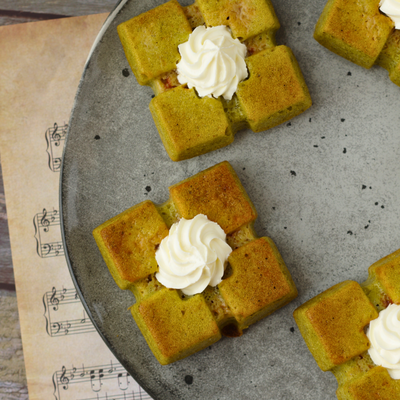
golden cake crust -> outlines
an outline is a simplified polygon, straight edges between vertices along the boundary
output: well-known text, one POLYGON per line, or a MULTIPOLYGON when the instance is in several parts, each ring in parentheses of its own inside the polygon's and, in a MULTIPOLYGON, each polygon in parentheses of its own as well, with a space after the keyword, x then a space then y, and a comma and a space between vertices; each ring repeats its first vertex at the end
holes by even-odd
POLYGON ((377 282, 382 286, 382 290, 388 298, 389 302, 393 303, 400 304, 400 248, 399 250, 386 257, 372 265, 369 269, 370 276, 374 277, 377 282))
POLYGON ((196 0, 207 26, 214 26, 225 25, 230 27, 233 37, 241 40, 245 40, 263 32, 274 32, 279 29, 280 25, 275 13, 274 9, 270 0, 196 0))
POLYGON ((400 31, 394 29, 394 22, 379 10, 380 0, 329 0, 326 5, 316 25, 314 37, 320 44, 335 53, 365 68, 371 68, 375 63, 388 70, 390 79, 396 84, 400 86, 400 31))
POLYGON ((139 83, 143 85, 162 74, 172 70, 176 68, 176 63, 181 59, 178 50, 178 45, 187 41, 188 37, 192 30, 183 10, 177 0, 170 0, 170 1, 135 17, 117 27, 119 36, 121 40, 128 60, 139 83))
POLYGON ((168 364, 211 345, 221 338, 221 334, 217 325, 202 295, 194 296, 184 301, 180 299, 177 291, 168 289, 164 289, 134 305, 131 310, 133 316, 146 339, 151 349, 155 353, 162 364, 168 364))
POLYGON ((334 286, 323 293, 315 300, 306 303, 295 311, 295 320, 300 313, 303 317, 308 319, 321 343, 321 352, 314 355, 319 362, 321 369, 328 370, 337 365, 341 364, 366 351, 369 347, 369 341, 364 332, 364 327, 373 319, 378 318, 378 313, 367 297, 358 283, 353 281, 347 281, 334 286), (301 311, 302 306, 304 308, 304 315, 301 311), (343 311, 338 314, 338 310, 343 311), (340 341, 336 340, 341 337, 340 341))
POLYGON ((170 188, 170 195, 179 213, 186 219, 192 219, 198 214, 203 214, 207 215, 209 219, 219 224, 227 235, 235 231, 243 225, 254 221, 257 217, 257 213, 252 203, 248 197, 235 172, 228 162, 224 162, 202 172, 191 178, 175 185, 170 188), (203 201, 207 198, 207 202, 203 201))
POLYGON ((315 32, 315 39, 329 41, 330 38, 334 38, 341 42, 343 47, 347 46, 351 49, 358 52, 360 57, 361 54, 365 55, 365 66, 368 67, 372 66, 382 50, 385 43, 394 26, 393 22, 379 11, 379 0, 369 0, 361 2, 358 0, 330 0, 327 5, 327 9, 317 24, 315 32))
POLYGON ((222 281, 219 285, 219 289, 222 296, 229 305, 232 312, 235 318, 239 323, 241 327, 246 327, 269 314, 275 310, 277 305, 282 306, 298 295, 297 291, 290 275, 273 242, 268 238, 260 238, 249 243, 233 251, 229 258, 229 262, 233 270, 232 275, 222 281))
POLYGON ((400 398, 400 386, 399 382, 392 379, 385 368, 378 366, 369 371, 359 379, 357 379, 339 388, 337 395, 339 400, 386 400, 394 400, 400 398))
POLYGON ((239 84, 237 92, 237 96, 245 115, 248 123, 253 131, 257 132, 265 130, 282 123, 290 119, 309 108, 311 105, 311 99, 309 95, 308 89, 302 76, 296 60, 291 50, 285 46, 278 46, 263 51, 251 56, 247 59, 247 63, 250 75, 249 79, 239 84), (281 110, 285 110, 284 114, 281 110))
POLYGON ((151 201, 145 201, 139 205, 131 208, 96 228, 93 233, 105 260, 114 278, 122 289, 126 289, 129 284, 146 277, 150 274, 158 270, 156 261, 154 256, 154 252, 164 237, 168 236, 168 228, 164 221, 151 201))
POLYGON ((235 139, 221 101, 217 99, 207 97, 203 98, 199 98, 196 94, 194 89, 189 89, 183 86, 178 86, 159 95, 152 99, 149 107, 158 130, 166 133, 160 137, 170 157, 173 161, 178 161, 194 157, 229 144, 235 139))

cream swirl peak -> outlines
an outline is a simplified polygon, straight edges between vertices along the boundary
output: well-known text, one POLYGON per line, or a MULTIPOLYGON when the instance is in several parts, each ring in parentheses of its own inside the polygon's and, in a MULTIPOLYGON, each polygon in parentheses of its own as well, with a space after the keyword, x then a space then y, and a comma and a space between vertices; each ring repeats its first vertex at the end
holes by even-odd
POLYGON ((370 322, 369 328, 367 332, 367 336, 370 341, 371 345, 370 349, 368 351, 371 358, 376 365, 380 365, 387 369, 390 375, 394 379, 400 379, 400 305, 392 304, 385 309, 381 311, 378 318, 370 322))
POLYGON ((395 29, 400 29, 400 0, 381 0, 380 3, 380 10, 393 20, 395 24, 395 29))
POLYGON ((179 222, 172 225, 168 236, 163 239, 158 250, 156 252, 156 259, 159 267, 159 271, 156 275, 157 280, 168 288, 181 289, 185 295, 193 295, 202 292, 208 285, 215 286, 221 282, 227 260, 232 250, 230 246, 226 243, 226 234, 218 224, 209 220, 205 215, 200 214, 189 220, 182 218, 179 222))
POLYGON ((179 51, 181 55, 181 61, 177 64, 178 80, 181 84, 187 84, 189 88, 194 87, 200 97, 208 96, 209 97, 213 96, 216 98, 222 95, 226 100, 230 100, 237 89, 238 83, 248 76, 246 64, 244 60, 247 50, 246 46, 237 39, 233 39, 229 29, 224 25, 208 28, 204 26, 197 27, 189 36, 188 41, 178 46, 179 51))

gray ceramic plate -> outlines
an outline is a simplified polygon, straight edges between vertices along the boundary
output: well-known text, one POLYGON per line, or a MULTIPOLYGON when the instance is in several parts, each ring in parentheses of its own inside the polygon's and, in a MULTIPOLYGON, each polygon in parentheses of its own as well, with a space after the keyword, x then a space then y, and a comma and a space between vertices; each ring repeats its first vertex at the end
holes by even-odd
POLYGON ((70 124, 62 175, 62 211, 65 240, 71 271, 89 314, 107 344, 124 366, 155 399, 276 399, 334 400, 337 385, 333 375, 320 370, 308 350, 292 317, 293 310, 302 303, 334 284, 347 279, 366 280, 368 265, 400 247, 400 89, 390 81, 386 71, 378 67, 366 70, 338 57, 315 42, 312 37, 314 27, 326 0, 272 0, 282 26, 277 37, 278 43, 291 47, 299 62, 315 104, 311 109, 287 123, 263 133, 240 132, 231 146, 178 164, 170 161, 160 140, 148 108, 152 95, 151 89, 139 86, 129 68, 116 32, 118 24, 161 3, 157 0, 130 0, 120 9, 97 44, 84 72, 70 124), (287 306, 249 328, 241 338, 225 339, 186 359, 168 366, 159 366, 127 309, 135 302, 132 293, 121 291, 113 281, 91 235, 93 228, 133 205, 147 199, 160 204, 167 199, 169 186, 223 160, 228 160, 234 167, 259 212, 255 227, 260 236, 267 235, 275 241, 299 289, 299 297, 287 306))

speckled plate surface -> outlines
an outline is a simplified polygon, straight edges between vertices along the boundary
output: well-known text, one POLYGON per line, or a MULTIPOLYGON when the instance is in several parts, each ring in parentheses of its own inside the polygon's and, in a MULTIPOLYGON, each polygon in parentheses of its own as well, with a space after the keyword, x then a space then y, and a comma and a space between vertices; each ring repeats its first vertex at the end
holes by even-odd
POLYGON ((96 46, 84 72, 70 123, 61 181, 63 229, 71 271, 91 317, 107 344, 124 366, 155 399, 220 399, 261 399, 334 400, 337 384, 332 374, 320 371, 308 350, 292 317, 293 310, 305 301, 338 282, 349 279, 361 282, 367 278, 367 269, 372 263, 400 247, 400 89, 389 80, 387 72, 378 66, 366 71, 321 47, 312 37, 315 24, 325 4, 325 0, 272 0, 282 27, 277 36, 277 42, 291 47, 298 60, 315 105, 289 122, 263 133, 240 132, 231 146, 190 160, 174 163, 168 157, 160 140, 148 108, 153 93, 150 88, 138 86, 126 60, 115 29, 118 24, 161 3, 157 0, 129 0, 119 11, 96 46), (156 361, 127 309, 134 303, 134 296, 127 291, 121 291, 114 282, 98 250, 91 233, 96 226, 135 204, 147 199, 159 204, 167 199, 169 186, 223 160, 228 160, 235 169, 259 213, 255 227, 258 234, 270 236, 275 242, 287 265, 299 290, 299 297, 281 310, 250 327, 241 338, 231 339, 224 338, 209 348, 169 366, 162 366, 156 361))

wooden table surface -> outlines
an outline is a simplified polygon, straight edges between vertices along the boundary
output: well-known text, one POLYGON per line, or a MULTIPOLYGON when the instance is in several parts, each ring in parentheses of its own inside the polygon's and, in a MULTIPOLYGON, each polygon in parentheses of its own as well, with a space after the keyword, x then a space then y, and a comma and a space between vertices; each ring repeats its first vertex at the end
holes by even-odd
MULTIPOLYGON (((28 399, 25 370, 18 316, 17 302, 8 228, 7 222, 6 201, 0 162, 0 399, 13 400, 28 399)), ((67 17, 110 12, 118 0, 0 0, 0 26, 67 17)))

